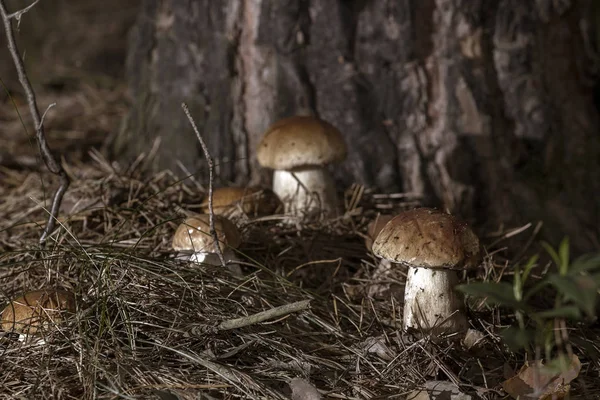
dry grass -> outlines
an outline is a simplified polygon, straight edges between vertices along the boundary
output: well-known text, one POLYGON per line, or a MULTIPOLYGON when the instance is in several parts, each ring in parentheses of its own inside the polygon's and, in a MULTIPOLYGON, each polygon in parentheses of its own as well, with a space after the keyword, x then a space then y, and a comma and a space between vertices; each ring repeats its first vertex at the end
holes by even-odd
MULTIPOLYGON (((437 342, 405 336, 395 326, 402 307, 394 291, 378 299, 364 296, 375 262, 363 245, 365 225, 379 208, 401 209, 410 205, 403 199, 370 195, 357 186, 346 194, 349 210, 344 217, 324 225, 282 228, 276 218, 249 220, 244 229, 245 244, 240 251, 247 261, 244 278, 237 278, 218 267, 193 265, 175 260, 170 251, 170 238, 185 212, 201 202, 202 193, 187 181, 179 181, 167 171, 150 177, 143 174, 143 158, 136 167, 123 170, 94 153, 94 162, 69 167, 73 182, 61 212, 61 229, 53 234, 46 248, 36 245, 46 215, 43 209, 44 185, 54 185, 53 177, 35 172, 3 169, 0 235, 0 287, 6 300, 22 292, 48 286, 72 289, 78 296, 78 313, 69 323, 48 334, 45 346, 3 339, 0 360, 0 398, 168 398, 169 392, 183 398, 289 398, 288 382, 295 377, 306 378, 330 398, 347 399, 403 398, 410 390, 433 378, 454 381, 464 390, 485 399, 501 398, 499 387, 507 368, 519 368, 525 356, 508 352, 495 335, 500 326, 510 322, 510 316, 484 306, 474 310, 473 326, 486 332, 487 343, 477 350, 465 350, 456 340, 437 342), (239 329, 220 330, 216 327, 223 321, 249 315, 301 300, 310 300, 310 309, 239 329)), ((575 388, 590 399, 600 395, 597 359, 578 348, 584 367, 575 388)), ((504 268, 499 255, 487 259, 480 277, 499 278, 504 268)), ((598 330, 574 329, 572 338, 592 344, 598 342, 598 330)), ((382 283, 403 286, 402 274, 386 276, 382 283)))
MULTIPOLYGON (((497 333, 515 321, 510 311, 471 301, 470 324, 486 335, 482 346, 466 351, 457 340, 433 341, 407 336, 397 328, 402 311, 403 270, 385 273, 366 249, 363 242, 366 225, 378 212, 393 213, 419 203, 407 194, 372 194, 357 185, 346 192, 346 216, 330 223, 283 228, 276 217, 247 221, 241 255, 246 258, 244 278, 238 278, 217 267, 194 265, 175 260, 170 250, 171 235, 187 212, 197 210, 204 193, 192 178, 181 182, 167 171, 150 176, 142 173, 149 158, 142 157, 126 168, 108 162, 90 148, 101 146, 117 127, 126 106, 123 84, 100 74, 123 75, 124 33, 137 13, 135 7, 105 7, 100 15, 97 6, 41 2, 31 14, 37 18, 21 29, 24 37, 41 110, 55 102, 45 121, 51 147, 67 159, 66 167, 74 182, 65 197, 60 214, 61 226, 42 249, 37 243, 47 218, 45 208, 56 185, 55 177, 40 170, 37 146, 25 132, 16 108, 29 124, 24 98, 18 94, 18 84, 11 82, 12 99, 0 90, 0 306, 21 292, 47 287, 65 288, 77 293, 77 313, 71 320, 46 335, 46 344, 16 342, 8 335, 0 338, 0 399, 151 399, 289 398, 291 378, 304 377, 330 399, 403 399, 407 393, 431 379, 451 381, 476 398, 503 399, 500 383, 522 365, 527 355, 509 352, 497 333), (308 299, 311 308, 272 320, 236 329, 220 330, 219 323, 308 299), (87 75, 81 65, 99 73, 87 75), (43 41, 37 54, 33 43, 43 41)), ((573 398, 600 399, 600 324, 570 326, 570 338, 583 366, 579 377, 573 384, 573 398)), ((485 236, 489 254, 479 272, 464 278, 494 280, 510 277, 511 267, 531 250, 533 225, 519 235, 515 249, 511 231, 485 236)))
MULTIPOLYGON (((401 269, 385 272, 364 246, 365 225, 379 213, 393 213, 417 205, 419 200, 406 194, 374 194, 357 185, 345 192, 346 215, 327 223, 282 227, 278 217, 245 220, 240 255, 245 259, 243 279, 233 276, 219 267, 192 265, 176 260, 170 249, 171 237, 182 218, 198 209, 203 197, 203 188, 192 179, 180 181, 168 171, 152 175, 143 173, 150 160, 142 156, 127 168, 107 161, 96 151, 87 152, 87 147, 99 144, 113 130, 124 105, 122 89, 106 89, 84 84, 60 99, 72 113, 57 113, 52 126, 54 148, 70 157, 65 165, 73 183, 64 200, 60 215, 60 226, 43 249, 37 243, 47 216, 45 208, 56 184, 55 177, 39 170, 35 146, 27 144, 20 122, 10 103, 0 107, 2 125, 0 167, 0 306, 20 292, 55 286, 76 292, 78 313, 68 323, 47 334, 46 344, 16 342, 7 336, 0 339, 0 398, 112 399, 125 398, 195 399, 246 398, 290 398, 289 382, 296 377, 305 378, 331 399, 400 399, 426 381, 434 379, 452 381, 476 398, 491 399, 503 398, 499 383, 522 365, 527 355, 508 352, 497 334, 501 328, 515 322, 510 312, 477 302, 471 304, 471 325, 485 334, 485 344, 467 351, 455 338, 434 342, 407 336, 399 330, 405 277, 401 269), (311 308, 272 320, 230 330, 219 329, 220 323, 309 299, 311 308)), ((486 239, 489 253, 482 268, 468 279, 498 280, 511 273, 511 266, 530 250, 533 226, 522 230, 502 232, 486 239), (504 248, 518 233, 525 244, 515 250, 504 248)), ((584 367, 573 388, 580 398, 600 398, 599 358, 600 328, 596 325, 572 326, 571 339, 584 367)))

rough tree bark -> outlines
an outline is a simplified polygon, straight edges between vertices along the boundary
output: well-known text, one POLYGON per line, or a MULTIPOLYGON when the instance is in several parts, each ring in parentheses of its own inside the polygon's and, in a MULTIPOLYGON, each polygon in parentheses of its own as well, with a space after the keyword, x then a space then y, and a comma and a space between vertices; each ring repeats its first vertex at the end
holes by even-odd
POLYGON ((335 177, 343 186, 355 181, 389 192, 402 190, 422 194, 426 204, 444 207, 490 229, 539 219, 544 220, 546 237, 556 241, 568 233, 576 252, 600 247, 600 143, 598 111, 593 101, 599 63, 591 20, 593 0, 229 0, 145 0, 131 35, 127 67, 133 107, 113 145, 116 153, 132 156, 148 151, 155 137, 162 138, 157 165, 179 171, 177 160, 191 171, 202 171, 204 162, 179 104, 186 102, 202 128, 219 165, 218 174, 221 181, 268 184, 269 174, 259 168, 253 154, 263 131, 277 119, 295 114, 316 114, 339 127, 347 139, 350 156, 344 165, 335 169, 335 177))

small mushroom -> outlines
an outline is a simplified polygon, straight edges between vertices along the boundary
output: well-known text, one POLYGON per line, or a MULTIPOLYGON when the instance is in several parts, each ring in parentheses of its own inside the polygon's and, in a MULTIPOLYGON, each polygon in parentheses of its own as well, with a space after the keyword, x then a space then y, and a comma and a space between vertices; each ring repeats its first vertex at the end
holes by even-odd
POLYGON ((4 309, 1 315, 1 326, 4 331, 12 331, 22 334, 20 339, 46 331, 54 327, 65 319, 67 314, 76 312, 74 295, 70 292, 62 290, 48 289, 44 289, 29 292, 11 301, 4 309))
MULTIPOLYGON (((210 216, 207 214, 199 214, 185 219, 178 227, 173 238, 172 246, 175 251, 189 254, 188 259, 192 262, 206 264, 215 266, 222 265, 217 252, 214 239, 210 232, 210 216)), ((219 243, 220 249, 229 269, 236 274, 241 275, 241 269, 237 261, 239 261, 234 251, 241 243, 241 236, 235 224, 225 217, 218 215, 214 215, 214 227, 219 243)))
POLYGON ((346 158, 347 149, 341 133, 334 126, 327 122, 312 116, 295 116, 278 121, 267 130, 260 143, 257 152, 257 158, 260 165, 274 170, 273 181, 273 190, 283 202, 285 213, 296 217, 333 216, 337 215, 339 211, 338 199, 333 179, 326 167, 329 163, 340 162, 346 158))
MULTIPOLYGON (((213 211, 215 215, 221 215, 230 219, 234 222, 245 216, 256 217, 271 215, 276 212, 281 205, 281 202, 277 196, 272 190, 253 187, 241 188, 243 187, 224 187, 213 190, 213 211)), ((200 205, 204 213, 209 214, 208 200, 207 196, 200 205)))
POLYGON ((408 266, 407 282, 405 288, 405 296, 403 326, 405 330, 419 329, 435 335, 462 332, 468 330, 468 324, 464 310, 464 302, 462 297, 454 288, 459 283, 456 271, 476 267, 479 262, 480 252, 479 239, 467 225, 455 217, 435 209, 419 208, 398 215, 385 225, 377 237, 373 245, 373 254, 393 262, 408 266))

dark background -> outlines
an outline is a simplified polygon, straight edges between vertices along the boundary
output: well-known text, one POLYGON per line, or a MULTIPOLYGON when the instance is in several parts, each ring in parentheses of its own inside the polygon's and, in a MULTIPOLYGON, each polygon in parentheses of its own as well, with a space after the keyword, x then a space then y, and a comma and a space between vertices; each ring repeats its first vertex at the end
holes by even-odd
MULTIPOLYGON (((47 118, 49 142, 69 160, 69 151, 84 156, 88 146, 101 146, 110 157, 125 163, 151 150, 156 138, 162 139, 155 158, 155 168, 169 168, 183 176, 186 170, 206 178, 205 162, 179 104, 188 103, 218 164, 217 184, 269 184, 270 174, 257 166, 253 151, 264 130, 279 118, 295 114, 315 114, 333 123, 344 132, 350 152, 347 162, 332 169, 341 188, 357 182, 386 193, 402 191, 419 194, 425 204, 444 208, 465 217, 486 232, 543 220, 542 236, 554 243, 569 234, 575 253, 600 248, 600 144, 598 110, 593 100, 600 66, 596 30, 598 13, 592 1, 443 0, 365 1, 334 0, 292 1, 171 1, 145 0, 141 2, 42 1, 22 19, 18 36, 31 79, 39 93, 42 111, 53 100, 58 105, 47 118)), ((35 147, 19 133, 19 124, 9 124, 11 103, 3 92, 0 137, 7 161, 21 152, 35 154, 35 147)), ((18 102, 20 89, 1 34, 0 77, 18 102)), ((16 1, 7 1, 11 11, 24 6, 16 1)))

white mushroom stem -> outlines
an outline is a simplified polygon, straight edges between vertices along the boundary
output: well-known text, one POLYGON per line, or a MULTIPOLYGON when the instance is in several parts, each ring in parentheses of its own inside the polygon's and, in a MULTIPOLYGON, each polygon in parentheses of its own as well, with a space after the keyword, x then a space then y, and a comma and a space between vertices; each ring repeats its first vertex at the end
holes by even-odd
POLYGON ((27 334, 15 332, 4 331, 0 329, 0 338, 5 338, 9 340, 15 340, 19 342, 23 342, 33 346, 42 345, 46 345, 46 340, 43 338, 41 338, 34 334, 27 334))
POLYGON ((316 215, 334 216, 338 214, 337 196, 335 189, 335 184, 329 172, 325 168, 317 167, 294 171, 275 170, 273 178, 273 190, 278 196, 284 204, 284 210, 286 214, 302 217, 310 217, 316 215))
MULTIPOLYGON (((189 261, 194 263, 215 266, 221 266, 221 262, 219 257, 217 253, 205 252, 195 252, 190 256, 189 261)), ((240 260, 233 250, 229 248, 222 249, 223 256, 226 263, 226 268, 230 271, 237 276, 242 276, 242 272, 240 264, 238 263, 240 260)))
POLYGON ((405 290, 404 317, 403 326, 405 330, 410 329, 422 330, 435 335, 456 333, 468 330, 468 323, 464 311, 464 303, 461 295, 454 289, 459 282, 456 272, 452 270, 409 267, 407 275, 407 280, 405 290))

